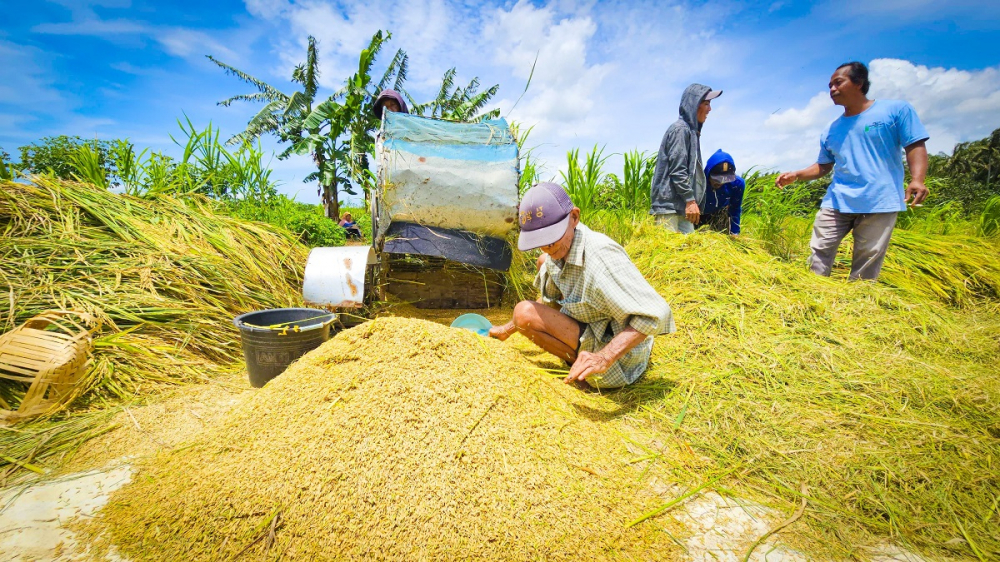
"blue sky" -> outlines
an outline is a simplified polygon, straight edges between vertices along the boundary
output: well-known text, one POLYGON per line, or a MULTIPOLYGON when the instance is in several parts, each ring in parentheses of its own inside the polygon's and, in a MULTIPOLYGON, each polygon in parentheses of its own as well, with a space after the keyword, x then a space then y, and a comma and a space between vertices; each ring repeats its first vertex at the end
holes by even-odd
MULTIPOLYGON (((860 60, 872 65, 872 97, 905 99, 913 103, 931 134, 930 150, 950 152, 954 143, 985 136, 1000 123, 1000 2, 868 0, 737 2, 487 2, 438 0, 343 2, 321 0, 167 1, 139 0, 0 1, 0 146, 16 157, 16 148, 49 134, 131 139, 137 146, 176 152, 169 135, 180 132, 175 121, 186 113, 198 127, 213 122, 227 136, 238 132, 257 108, 251 105, 218 107, 218 100, 250 90, 203 57, 209 53, 290 92, 290 69, 304 57, 306 36, 319 39, 323 94, 330 95, 353 70, 359 52, 378 28, 395 34, 382 62, 400 46, 410 54, 409 92, 418 100, 432 97, 445 70, 455 65, 463 82, 478 75, 484 84, 500 83, 497 105, 512 119, 534 127, 529 141, 550 175, 557 175, 569 148, 605 145, 607 154, 635 149, 655 151, 665 128, 676 118, 680 92, 695 80, 724 91, 705 126, 702 145, 706 156, 719 147, 731 152, 742 169, 754 165, 772 168, 802 167, 814 161, 820 130, 839 113, 824 92, 830 73, 843 61, 860 60), (539 62, 529 91, 513 110, 536 56, 539 62)), ((308 157, 272 162, 283 192, 316 202, 315 188, 300 181, 311 170, 308 157)), ((620 168, 620 157, 613 155, 609 166, 620 168)))

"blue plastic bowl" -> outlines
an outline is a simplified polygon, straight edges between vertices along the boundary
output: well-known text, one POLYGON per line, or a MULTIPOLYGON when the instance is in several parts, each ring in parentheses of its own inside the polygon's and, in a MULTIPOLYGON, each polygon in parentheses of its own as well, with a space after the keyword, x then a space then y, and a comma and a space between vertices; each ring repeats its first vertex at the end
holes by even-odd
POLYGON ((465 329, 475 332, 482 336, 487 337, 492 326, 491 322, 486 318, 478 314, 468 313, 460 316, 452 322, 451 327, 465 329))

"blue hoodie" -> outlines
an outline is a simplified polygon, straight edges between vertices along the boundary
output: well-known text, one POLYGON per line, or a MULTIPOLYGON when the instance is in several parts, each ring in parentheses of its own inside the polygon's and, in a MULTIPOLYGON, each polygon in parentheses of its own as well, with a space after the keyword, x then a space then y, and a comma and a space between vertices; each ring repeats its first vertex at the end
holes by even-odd
MULTIPOLYGON (((742 204, 745 188, 745 183, 741 176, 736 176, 735 181, 724 184, 717 189, 713 188, 710 183, 706 191, 704 202, 701 209, 702 215, 711 215, 724 207, 728 207, 730 220, 730 234, 739 234, 742 204)), ((735 169, 735 163, 730 155, 720 149, 715 152, 707 161, 705 169, 706 178, 713 167, 722 162, 727 162, 735 169)))

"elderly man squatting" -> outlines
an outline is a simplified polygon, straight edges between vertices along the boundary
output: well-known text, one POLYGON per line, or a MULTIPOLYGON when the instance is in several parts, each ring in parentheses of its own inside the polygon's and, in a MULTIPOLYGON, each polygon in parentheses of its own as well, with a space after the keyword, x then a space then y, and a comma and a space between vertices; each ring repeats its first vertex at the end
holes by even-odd
POLYGON ((490 330, 490 337, 504 340, 517 331, 546 351, 566 361, 571 367, 565 383, 586 383, 595 388, 617 388, 635 382, 647 368, 653 345, 653 336, 676 331, 670 307, 642 276, 622 247, 603 234, 591 230, 580 222, 580 209, 574 206, 562 187, 552 183, 539 183, 526 192, 519 209, 520 233, 517 247, 523 251, 539 248, 544 252, 534 284, 541 294, 539 301, 522 301, 515 306, 512 321, 490 330))

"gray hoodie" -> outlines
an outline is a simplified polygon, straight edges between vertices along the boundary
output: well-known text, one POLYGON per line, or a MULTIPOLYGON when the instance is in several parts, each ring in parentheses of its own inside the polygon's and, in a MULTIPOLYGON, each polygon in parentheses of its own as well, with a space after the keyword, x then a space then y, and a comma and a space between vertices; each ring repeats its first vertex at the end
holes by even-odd
POLYGON ((680 105, 680 118, 668 128, 662 140, 651 185, 651 214, 684 214, 686 203, 690 201, 696 201, 700 207, 703 203, 706 191, 707 180, 704 173, 700 149, 700 135, 701 125, 697 120, 697 112, 699 104, 711 88, 700 84, 692 84, 684 91, 680 105))

